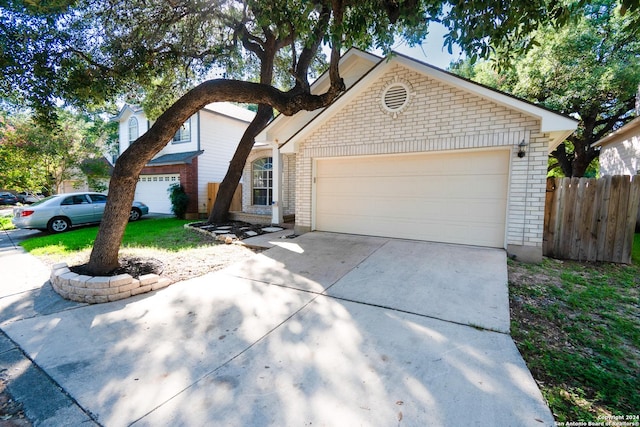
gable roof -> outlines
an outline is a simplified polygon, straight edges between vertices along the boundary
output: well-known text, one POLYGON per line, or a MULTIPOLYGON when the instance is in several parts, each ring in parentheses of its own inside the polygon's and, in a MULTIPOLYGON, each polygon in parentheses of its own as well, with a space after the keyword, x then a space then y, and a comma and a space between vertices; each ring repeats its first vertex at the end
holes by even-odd
POLYGON ((252 121, 256 113, 252 111, 247 109, 228 102, 217 102, 206 105, 203 109, 204 110, 219 114, 248 123, 252 121))
POLYGON ((133 105, 125 104, 120 110, 117 115, 111 118, 111 121, 119 122, 127 113, 132 115, 133 114, 138 113, 143 111, 141 107, 133 105))
POLYGON ((612 132, 591 145, 593 147, 600 146, 604 146, 611 143, 619 141, 623 138, 632 136, 633 134, 640 135, 640 117, 637 117, 634 119, 615 131, 612 132))
MULTIPOLYGON (((476 95, 482 98, 540 120, 542 132, 549 133, 552 139, 549 148, 550 152, 577 128, 577 120, 532 103, 474 82, 438 68, 398 53, 394 53, 388 57, 379 61, 330 105, 304 123, 293 131, 289 130, 290 136, 283 140, 279 141, 282 151, 286 153, 296 152, 298 143, 331 117, 333 113, 338 111, 386 73, 395 65, 399 64, 407 68, 434 79, 476 95)), ((270 123, 263 132, 264 135, 269 135, 272 126, 270 123)))
MULTIPOLYGON (((217 102, 206 105, 203 110, 222 115, 245 122, 252 122, 255 112, 228 102, 217 102)), ((145 113, 141 107, 134 105, 125 104, 120 110, 117 115, 111 118, 111 121, 121 121, 122 118, 129 115, 139 113, 145 113)))

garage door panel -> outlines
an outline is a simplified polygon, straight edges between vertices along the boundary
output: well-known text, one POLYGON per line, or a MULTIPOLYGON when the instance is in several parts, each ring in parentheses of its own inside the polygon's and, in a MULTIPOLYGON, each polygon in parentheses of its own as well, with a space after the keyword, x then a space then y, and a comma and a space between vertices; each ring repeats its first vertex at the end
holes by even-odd
POLYGON ((319 230, 470 244, 485 246, 502 247, 504 242, 509 151, 489 151, 460 154, 445 153, 397 156, 376 156, 360 158, 323 159, 316 162, 316 181, 315 228, 319 230))
POLYGON ((179 174, 156 174, 154 175, 141 175, 137 184, 135 194, 135 200, 145 203, 149 207, 149 211, 155 213, 162 213, 171 214, 171 205, 168 190, 172 184, 180 183, 180 178, 179 174))

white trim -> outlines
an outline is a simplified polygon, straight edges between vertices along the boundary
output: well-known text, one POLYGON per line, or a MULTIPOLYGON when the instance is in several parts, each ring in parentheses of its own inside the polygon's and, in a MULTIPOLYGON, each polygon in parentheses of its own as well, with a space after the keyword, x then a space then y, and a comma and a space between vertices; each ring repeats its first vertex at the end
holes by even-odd
MULTIPOLYGON (((274 118, 256 137, 256 142, 270 142, 277 138, 282 141, 302 129, 316 117, 322 113, 325 109, 319 109, 312 111, 301 111, 292 116, 286 116, 281 114, 274 118), (290 131, 282 131, 282 129, 290 129, 294 129, 290 131)), ((350 48, 340 59, 339 65, 341 76, 348 87, 358 82, 361 77, 385 59, 383 58, 356 48, 350 48), (364 64, 369 64, 366 72, 363 71, 364 64)), ((311 94, 320 94, 324 92, 329 88, 330 82, 329 73, 325 72, 311 84, 311 94)))
MULTIPOLYGON (((342 156, 338 157, 330 157, 312 158, 311 184, 312 185, 311 192, 311 231, 316 230, 317 201, 317 187, 316 183, 317 173, 318 166, 317 165, 318 160, 320 159, 324 160, 334 158, 342 158, 342 156)), ((356 156, 359 157, 365 157, 363 156, 356 156)), ((298 203, 297 199, 295 203, 298 203)))

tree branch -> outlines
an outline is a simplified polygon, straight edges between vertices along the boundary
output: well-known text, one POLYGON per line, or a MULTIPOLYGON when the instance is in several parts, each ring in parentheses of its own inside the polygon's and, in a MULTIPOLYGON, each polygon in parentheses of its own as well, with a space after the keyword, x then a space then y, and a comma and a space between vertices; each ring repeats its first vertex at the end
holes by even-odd
POLYGON ((294 68, 296 81, 306 89, 309 87, 308 78, 308 71, 322 41, 323 35, 326 34, 330 20, 331 14, 331 10, 325 5, 323 5, 320 11, 320 15, 316 27, 312 33, 313 39, 310 44, 305 45, 298 59, 296 67, 294 68))

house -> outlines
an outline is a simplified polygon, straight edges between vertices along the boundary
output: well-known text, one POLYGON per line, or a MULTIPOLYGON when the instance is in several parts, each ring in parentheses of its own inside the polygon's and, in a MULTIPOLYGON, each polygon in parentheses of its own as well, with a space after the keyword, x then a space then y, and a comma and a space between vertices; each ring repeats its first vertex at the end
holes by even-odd
POLYGON ((640 118, 639 116, 622 127, 593 144, 594 147, 600 147, 599 161, 600 167, 600 175, 633 175, 640 174, 640 118))
MULTIPOLYGON (((315 230, 505 248, 509 254, 523 260, 538 261, 542 258, 543 230, 547 160, 549 153, 577 128, 577 121, 544 108, 483 86, 399 54, 384 59, 352 48, 339 64, 348 89, 332 105, 322 110, 275 118, 256 139, 258 143, 245 167, 243 194, 243 209, 271 215, 273 223, 280 223, 284 214, 295 213, 295 228, 298 233, 315 230)), ((328 85, 328 75, 322 75, 314 85, 314 90, 320 91, 328 85)))
MULTIPOLYGON (((159 153, 142 169, 136 189, 135 199, 148 205, 152 213, 172 213, 168 190, 174 184, 182 184, 189 198, 187 217, 194 218, 207 215, 209 202, 208 183, 221 182, 227 172, 228 166, 243 133, 256 113, 229 103, 211 103, 191 117, 159 153)), ((133 141, 149 129, 152 124, 147 118, 141 108, 125 105, 113 120, 119 122, 119 154, 123 153, 133 141)))
POLYGON ((108 189, 109 179, 113 170, 113 166, 106 156, 85 159, 78 168, 74 168, 71 174, 71 177, 62 181, 56 190, 56 193, 68 193, 80 191, 91 191, 102 192, 108 189))
MULTIPOLYGON (((640 175, 640 117, 637 117, 625 125, 596 142, 591 146, 600 147, 599 162, 601 176, 610 175, 640 175)), ((640 232, 640 210, 639 208, 635 228, 636 232, 640 232)))
MULTIPOLYGON (((324 110, 319 109, 314 111, 301 111, 290 117, 282 115, 275 118, 256 138, 256 142, 247 160, 243 173, 242 212, 231 212, 231 218, 257 223, 278 224, 291 221, 296 215, 296 186, 297 174, 295 153, 280 151, 280 143, 287 140, 324 110)), ((340 72, 347 88, 352 86, 383 59, 358 49, 351 49, 340 59, 340 72)), ((326 72, 312 86, 312 93, 318 94, 326 92, 330 83, 326 72)))

